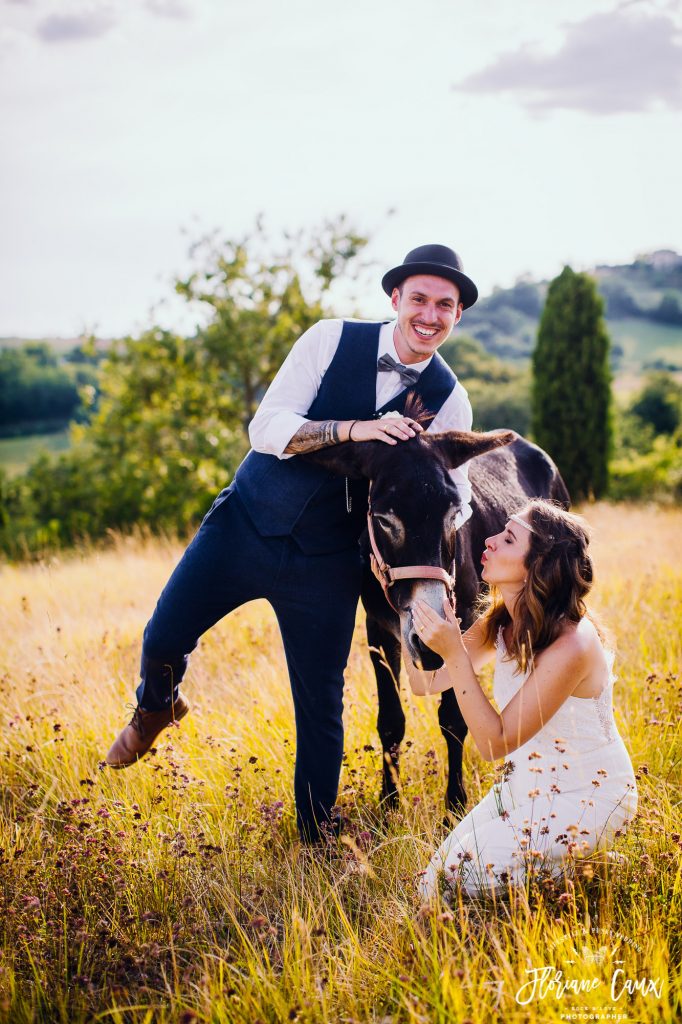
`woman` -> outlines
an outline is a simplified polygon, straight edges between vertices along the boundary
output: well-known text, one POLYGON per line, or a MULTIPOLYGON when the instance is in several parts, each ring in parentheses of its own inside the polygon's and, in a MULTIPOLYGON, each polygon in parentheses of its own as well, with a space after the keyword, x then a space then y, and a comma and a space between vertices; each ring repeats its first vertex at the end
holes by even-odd
POLYGON ((612 653, 605 650, 598 630, 586 612, 584 600, 592 585, 592 563, 587 550, 589 539, 581 519, 546 501, 533 500, 518 514, 510 516, 504 531, 486 540, 482 577, 491 590, 489 607, 463 636, 451 607, 445 604, 445 621, 424 602, 417 602, 413 616, 420 640, 442 656, 462 712, 476 746, 487 761, 506 757, 502 778, 446 838, 420 880, 420 893, 426 901, 437 893, 441 876, 446 884, 458 881, 466 893, 505 891, 509 884, 522 884, 527 873, 539 873, 571 857, 583 856, 607 845, 616 830, 623 829, 636 811, 637 793, 632 763, 614 722, 612 704, 612 653), (475 675, 494 657, 494 696, 500 712, 491 705, 475 675))

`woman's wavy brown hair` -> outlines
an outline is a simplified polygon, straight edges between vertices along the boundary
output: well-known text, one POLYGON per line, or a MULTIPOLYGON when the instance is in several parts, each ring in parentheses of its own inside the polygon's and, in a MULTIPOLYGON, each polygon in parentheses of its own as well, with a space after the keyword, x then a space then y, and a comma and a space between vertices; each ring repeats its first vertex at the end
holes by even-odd
POLYGON ((588 552, 589 536, 585 520, 548 500, 532 499, 519 513, 527 513, 527 519, 534 532, 529 532, 530 544, 524 563, 527 573, 512 619, 497 588, 492 584, 482 615, 486 643, 495 643, 499 628, 513 622, 512 635, 508 650, 522 672, 532 663, 533 656, 553 643, 561 633, 564 621, 577 622, 586 615, 585 598, 591 589, 593 581, 593 564, 588 552))

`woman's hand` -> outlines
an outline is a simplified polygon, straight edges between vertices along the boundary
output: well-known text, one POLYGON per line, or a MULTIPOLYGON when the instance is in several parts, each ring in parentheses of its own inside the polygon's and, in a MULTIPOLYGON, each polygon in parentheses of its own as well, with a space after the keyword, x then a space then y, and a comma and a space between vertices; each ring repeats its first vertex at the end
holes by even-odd
POLYGON ((443 658, 447 658, 462 642, 460 627, 460 620, 456 617, 455 612, 447 598, 445 598, 443 604, 445 615, 445 620, 438 615, 431 607, 422 600, 418 600, 413 607, 413 618, 418 636, 421 642, 443 658))

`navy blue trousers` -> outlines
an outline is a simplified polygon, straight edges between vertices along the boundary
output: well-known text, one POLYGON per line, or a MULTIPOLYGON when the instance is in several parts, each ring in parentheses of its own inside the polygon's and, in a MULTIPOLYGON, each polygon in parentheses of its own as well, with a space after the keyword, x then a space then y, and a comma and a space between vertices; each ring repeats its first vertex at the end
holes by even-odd
POLYGON ((283 639, 294 704, 297 745, 294 783, 298 826, 303 841, 316 841, 324 824, 333 826, 331 810, 336 801, 343 750, 343 677, 351 644, 362 574, 360 554, 357 546, 331 554, 306 556, 290 537, 260 537, 235 491, 229 487, 218 496, 164 588, 144 634, 138 702, 145 710, 159 710, 177 697, 178 687, 199 637, 230 611, 255 598, 266 598, 274 609, 283 639))

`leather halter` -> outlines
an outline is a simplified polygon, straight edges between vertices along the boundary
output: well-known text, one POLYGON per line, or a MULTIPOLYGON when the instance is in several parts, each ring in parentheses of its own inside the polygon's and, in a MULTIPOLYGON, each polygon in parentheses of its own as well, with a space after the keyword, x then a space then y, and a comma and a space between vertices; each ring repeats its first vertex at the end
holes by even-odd
POLYGON ((454 604, 455 577, 444 569, 440 567, 429 565, 417 565, 403 566, 392 568, 385 562, 378 549, 374 532, 372 518, 372 508, 370 502, 367 515, 368 531, 371 549, 370 556, 370 562, 373 573, 381 585, 386 599, 396 613, 400 614, 389 595, 389 589, 397 580, 408 579, 433 579, 445 583, 450 603, 454 604))

